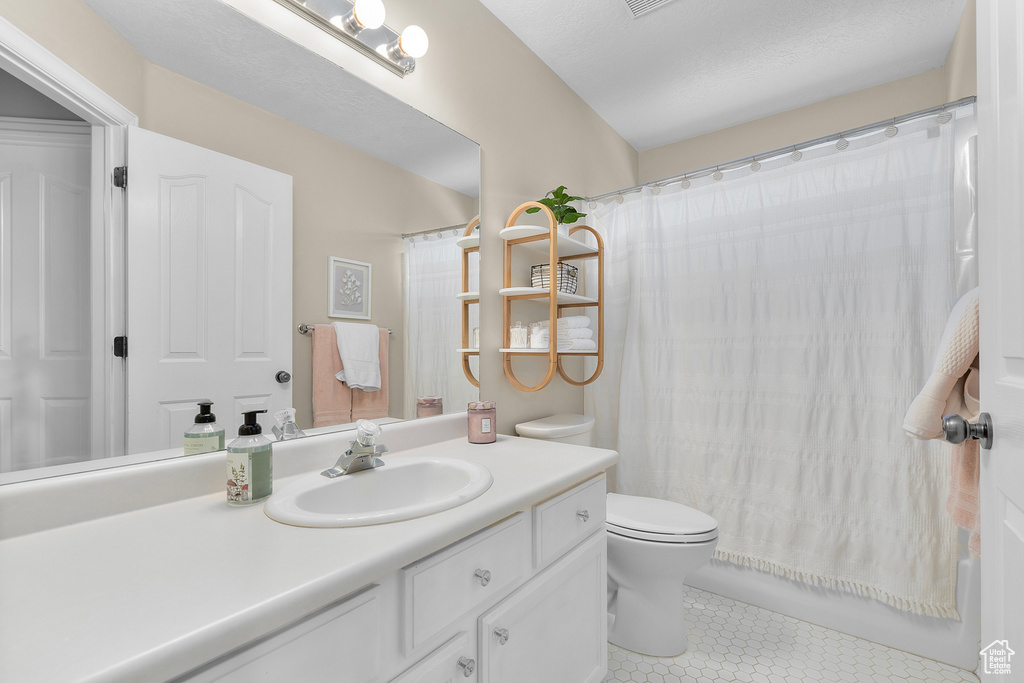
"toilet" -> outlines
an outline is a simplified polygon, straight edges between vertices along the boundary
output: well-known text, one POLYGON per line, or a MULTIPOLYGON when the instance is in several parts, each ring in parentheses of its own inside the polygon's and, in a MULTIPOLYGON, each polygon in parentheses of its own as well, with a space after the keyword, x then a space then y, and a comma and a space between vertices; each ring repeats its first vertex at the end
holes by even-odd
MULTIPOLYGON (((608 559, 608 640, 614 645, 643 654, 661 657, 672 657, 686 651, 688 627, 682 607, 685 576, 704 565, 713 555, 718 541, 718 523, 713 517, 692 508, 673 502, 647 497, 608 493, 606 522, 608 559)), ((561 414, 516 425, 518 436, 590 446, 594 418, 589 416, 561 414)))

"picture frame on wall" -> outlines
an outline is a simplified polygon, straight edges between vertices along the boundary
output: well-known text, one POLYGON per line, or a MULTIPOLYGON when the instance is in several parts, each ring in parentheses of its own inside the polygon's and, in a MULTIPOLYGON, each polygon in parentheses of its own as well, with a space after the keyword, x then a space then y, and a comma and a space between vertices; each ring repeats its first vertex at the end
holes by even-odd
POLYGON ((329 260, 329 306, 328 317, 367 320, 371 319, 371 300, 372 264, 333 256, 329 260))

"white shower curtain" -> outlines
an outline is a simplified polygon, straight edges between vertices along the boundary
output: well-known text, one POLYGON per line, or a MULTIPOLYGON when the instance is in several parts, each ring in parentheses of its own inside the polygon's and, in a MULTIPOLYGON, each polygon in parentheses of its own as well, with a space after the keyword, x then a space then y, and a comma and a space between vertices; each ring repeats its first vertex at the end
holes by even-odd
POLYGON ((952 223, 956 128, 973 110, 965 109, 943 126, 932 117, 902 124, 895 138, 876 132, 851 141, 843 152, 833 143, 804 151, 799 161, 789 155, 726 174, 719 182, 711 176, 631 195, 591 211, 590 219, 607 240, 605 363, 603 375, 585 390, 586 413, 596 416, 596 444, 619 450, 618 491, 679 501, 713 515, 721 525, 717 557, 803 581, 850 590, 917 613, 955 618, 956 533, 943 508, 948 488, 948 451, 937 443, 912 441, 901 431, 902 416, 927 374, 948 313, 957 297, 958 260, 952 223))
MULTIPOLYGON (((421 396, 440 396, 446 413, 465 410, 468 402, 477 400, 478 390, 465 377, 458 349, 462 346, 461 329, 461 302, 455 297, 462 289, 462 250, 455 244, 457 236, 446 230, 445 233, 405 238, 406 259, 405 300, 407 340, 405 417, 412 418, 416 416, 416 397, 421 396)), ((471 254, 470 283, 477 283, 479 258, 477 254, 471 254)), ((470 328, 476 327, 475 316, 477 306, 473 306, 470 328)))

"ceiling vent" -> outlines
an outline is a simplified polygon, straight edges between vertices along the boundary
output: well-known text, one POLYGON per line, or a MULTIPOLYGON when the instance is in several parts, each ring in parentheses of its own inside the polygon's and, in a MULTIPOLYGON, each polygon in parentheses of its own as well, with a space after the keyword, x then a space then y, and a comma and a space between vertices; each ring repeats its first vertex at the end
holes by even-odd
POLYGON ((673 1, 674 0, 625 0, 625 3, 634 17, 637 18, 673 1))

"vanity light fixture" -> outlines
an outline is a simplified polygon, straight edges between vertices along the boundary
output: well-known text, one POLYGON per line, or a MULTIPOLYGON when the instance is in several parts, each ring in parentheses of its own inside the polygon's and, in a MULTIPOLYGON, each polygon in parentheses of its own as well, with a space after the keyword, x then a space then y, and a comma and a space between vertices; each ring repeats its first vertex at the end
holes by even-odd
POLYGON ((410 25, 400 34, 384 24, 385 10, 382 0, 275 0, 279 3, 361 53, 402 77, 414 71, 417 59, 426 53, 429 44, 425 30, 415 25, 410 25))

